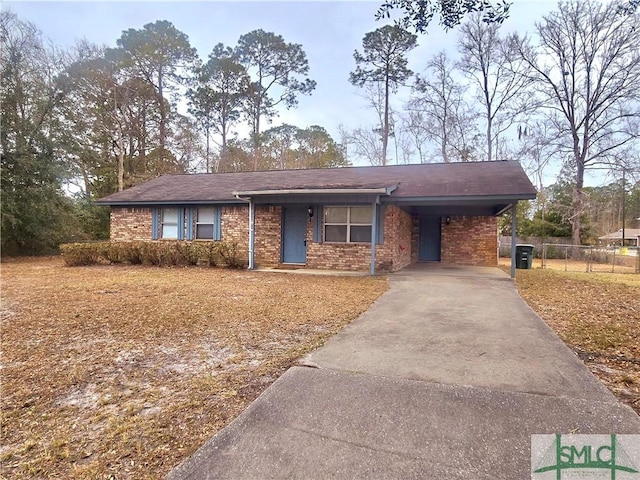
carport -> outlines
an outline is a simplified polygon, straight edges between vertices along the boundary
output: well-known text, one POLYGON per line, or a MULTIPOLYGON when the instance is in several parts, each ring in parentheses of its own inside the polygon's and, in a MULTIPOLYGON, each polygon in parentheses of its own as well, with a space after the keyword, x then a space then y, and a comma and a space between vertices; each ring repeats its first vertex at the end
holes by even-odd
MULTIPOLYGON (((491 259, 483 263, 469 262, 478 265, 496 265, 498 253, 496 219, 509 211, 515 212, 518 201, 535 199, 536 191, 517 161, 444 164, 409 165, 380 168, 331 169, 315 171, 313 177, 304 180, 302 188, 274 186, 264 189, 233 191, 233 196, 249 203, 249 269, 254 267, 256 219, 255 211, 258 206, 282 206, 282 252, 283 263, 287 263, 287 241, 300 246, 301 253, 291 262, 297 265, 305 265, 306 245, 327 242, 323 235, 325 222, 324 213, 327 206, 367 205, 371 207, 370 253, 369 268, 371 276, 376 273, 377 254, 387 236, 383 231, 385 208, 399 208, 412 218, 412 263, 418 261, 447 262, 447 258, 442 258, 452 239, 451 233, 447 238, 444 232, 461 230, 452 227, 462 219, 474 219, 478 224, 489 218, 492 229, 485 228, 481 235, 463 237, 456 232, 455 243, 480 244, 490 236, 496 244, 491 253, 491 259), (300 215, 289 222, 288 211, 299 211, 300 215), (312 236, 305 224, 307 214, 312 224, 312 236)), ((515 277, 516 216, 512 215, 512 243, 511 276, 515 277)), ((453 263, 466 263, 462 257, 453 263)), ((303 171, 294 173, 299 176, 308 173, 303 171)))
MULTIPOLYGON (((512 212, 511 231, 511 277, 515 278, 515 269, 516 259, 515 255, 517 220, 515 213, 518 201, 523 200, 535 199, 536 195, 533 191, 525 194, 509 195, 489 195, 431 198, 397 198, 392 201, 418 219, 418 241, 418 261, 440 261, 441 226, 449 224, 452 218, 459 217, 499 217, 508 212, 512 212)), ((384 205, 385 198, 381 201, 384 205)))

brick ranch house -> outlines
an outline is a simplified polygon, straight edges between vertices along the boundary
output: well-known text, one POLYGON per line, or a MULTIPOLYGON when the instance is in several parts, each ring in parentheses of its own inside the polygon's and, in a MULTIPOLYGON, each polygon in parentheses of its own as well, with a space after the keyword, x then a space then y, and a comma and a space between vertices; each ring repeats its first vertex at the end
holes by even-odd
POLYGON ((396 271, 415 262, 441 262, 453 264, 492 266, 497 264, 497 217, 521 200, 536 198, 536 191, 517 160, 492 162, 436 164, 203 174, 166 175, 98 200, 97 204, 111 206, 111 241, 161 241, 165 239, 203 241, 231 241, 236 243, 249 268, 293 265, 302 268, 377 271, 396 271))

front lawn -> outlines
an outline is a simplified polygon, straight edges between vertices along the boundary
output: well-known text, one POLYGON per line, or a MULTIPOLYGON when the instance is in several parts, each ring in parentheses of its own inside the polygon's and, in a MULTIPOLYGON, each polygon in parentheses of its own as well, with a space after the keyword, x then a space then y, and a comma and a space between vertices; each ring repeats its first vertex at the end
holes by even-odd
POLYGON ((634 274, 587 273, 565 272, 554 270, 532 269, 528 270, 517 270, 516 281, 519 292, 527 302, 619 399, 632 407, 640 414, 640 275, 634 274))
POLYGON ((65 267, 60 259, 28 259, 2 263, 1 410, 2 437, 0 478, 160 478, 194 451, 208 438, 233 420, 248 404, 300 356, 313 349, 365 310, 388 287, 384 278, 312 276, 198 268, 119 267, 65 267))

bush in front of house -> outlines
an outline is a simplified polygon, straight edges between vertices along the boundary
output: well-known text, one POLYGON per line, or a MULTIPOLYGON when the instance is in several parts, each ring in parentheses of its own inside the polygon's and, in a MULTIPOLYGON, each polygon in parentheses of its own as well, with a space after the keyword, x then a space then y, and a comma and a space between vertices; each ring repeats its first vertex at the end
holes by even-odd
POLYGON ((210 242, 169 241, 100 242, 64 244, 60 246, 60 251, 65 262, 69 266, 82 266, 104 264, 139 264, 167 266, 207 265, 234 268, 240 268, 244 266, 244 261, 238 255, 238 249, 236 243, 220 241, 210 242))
POLYGON ((60 251, 65 261, 68 266, 79 266, 94 265, 100 263, 102 251, 99 247, 102 243, 82 243, 64 244, 60 245, 60 251))

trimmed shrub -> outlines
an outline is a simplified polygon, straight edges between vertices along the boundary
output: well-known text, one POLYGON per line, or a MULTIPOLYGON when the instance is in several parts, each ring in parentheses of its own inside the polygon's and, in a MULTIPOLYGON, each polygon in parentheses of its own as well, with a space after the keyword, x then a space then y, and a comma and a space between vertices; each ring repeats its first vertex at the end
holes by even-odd
POLYGON ((113 264, 141 264, 163 266, 177 266, 198 265, 202 263, 207 263, 211 266, 225 266, 231 268, 240 268, 244 265, 244 261, 238 257, 237 245, 231 242, 152 241, 139 241, 135 242, 111 242, 77 243, 61 245, 60 250, 67 266, 84 266, 104 263, 113 264))
POLYGON ((109 242, 109 244, 120 251, 118 256, 119 262, 129 263, 135 265, 143 263, 142 251, 142 247, 141 242, 109 242))
POLYGON ((73 243, 69 244, 64 244, 60 245, 60 250, 65 262, 69 266, 85 266, 98 264, 101 257, 101 243, 73 243))
POLYGON ((116 243, 112 244, 108 242, 104 242, 99 244, 98 250, 99 256, 103 258, 110 263, 122 263, 123 261, 124 248, 120 245, 116 243))
POLYGON ((221 264, 225 265, 230 268, 243 268, 244 262, 239 258, 237 250, 237 245, 234 243, 227 243, 221 243, 217 245, 215 256, 220 258, 222 261, 216 264, 221 264))

